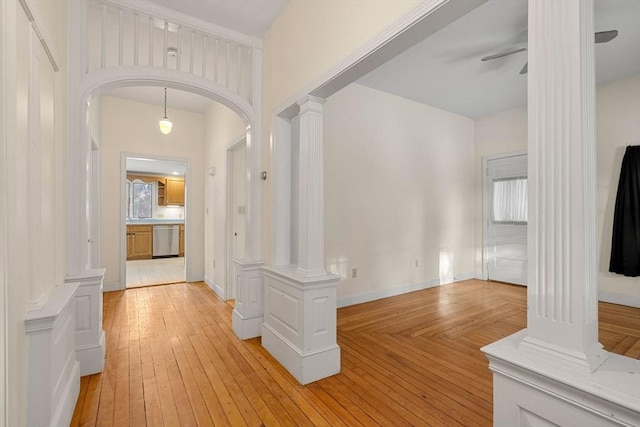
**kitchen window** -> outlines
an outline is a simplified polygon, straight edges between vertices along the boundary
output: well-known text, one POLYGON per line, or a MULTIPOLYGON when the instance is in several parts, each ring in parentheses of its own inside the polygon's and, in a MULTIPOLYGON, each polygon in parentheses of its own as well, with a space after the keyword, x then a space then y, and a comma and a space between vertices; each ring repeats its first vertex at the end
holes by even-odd
POLYGON ((152 218, 153 208, 153 184, 144 182, 137 180, 131 182, 127 181, 127 203, 128 207, 127 212, 127 218, 133 219, 148 218, 152 218))

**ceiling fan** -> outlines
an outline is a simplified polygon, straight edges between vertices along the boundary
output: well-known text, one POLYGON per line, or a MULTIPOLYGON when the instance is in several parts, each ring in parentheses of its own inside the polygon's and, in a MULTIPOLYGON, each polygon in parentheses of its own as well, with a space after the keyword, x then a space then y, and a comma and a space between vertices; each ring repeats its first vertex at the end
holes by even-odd
MULTIPOLYGON (((595 43, 606 43, 612 40, 618 36, 618 30, 608 30, 610 31, 595 32, 595 43)), ((487 56, 482 58, 481 61, 485 62, 491 60, 496 59, 520 52, 526 51, 528 47, 524 47, 509 51, 492 55, 487 56)), ((526 74, 528 70, 528 64, 527 62, 518 74, 526 74)))

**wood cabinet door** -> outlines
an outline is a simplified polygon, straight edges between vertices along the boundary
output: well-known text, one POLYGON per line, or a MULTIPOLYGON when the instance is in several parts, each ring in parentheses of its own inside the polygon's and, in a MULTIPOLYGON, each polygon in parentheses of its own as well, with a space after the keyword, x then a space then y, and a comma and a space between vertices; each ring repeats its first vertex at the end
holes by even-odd
POLYGON ((133 260, 138 259, 151 259, 153 254, 153 241, 152 226, 127 226, 127 259, 133 260))
POLYGON ((166 191, 165 200, 167 205, 184 205, 185 189, 184 180, 178 179, 167 178, 166 183, 166 191))

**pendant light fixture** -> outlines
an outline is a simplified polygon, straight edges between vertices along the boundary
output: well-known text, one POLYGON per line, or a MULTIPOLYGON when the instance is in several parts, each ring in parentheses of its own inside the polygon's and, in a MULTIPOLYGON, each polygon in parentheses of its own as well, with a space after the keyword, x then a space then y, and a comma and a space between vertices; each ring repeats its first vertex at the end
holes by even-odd
POLYGON ((164 91, 164 116, 159 122, 159 126, 162 133, 166 135, 170 133, 172 129, 172 122, 168 120, 167 115, 166 109, 167 101, 167 89, 165 86, 164 91))

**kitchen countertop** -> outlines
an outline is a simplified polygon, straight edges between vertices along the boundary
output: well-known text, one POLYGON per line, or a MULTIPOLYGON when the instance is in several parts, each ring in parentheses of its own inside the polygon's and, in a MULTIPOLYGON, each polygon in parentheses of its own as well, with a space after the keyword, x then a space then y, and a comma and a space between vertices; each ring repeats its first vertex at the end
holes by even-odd
POLYGON ((169 219, 161 218, 163 219, 151 218, 146 218, 142 219, 128 219, 126 222, 127 225, 157 225, 178 224, 184 224, 184 219, 169 219))

